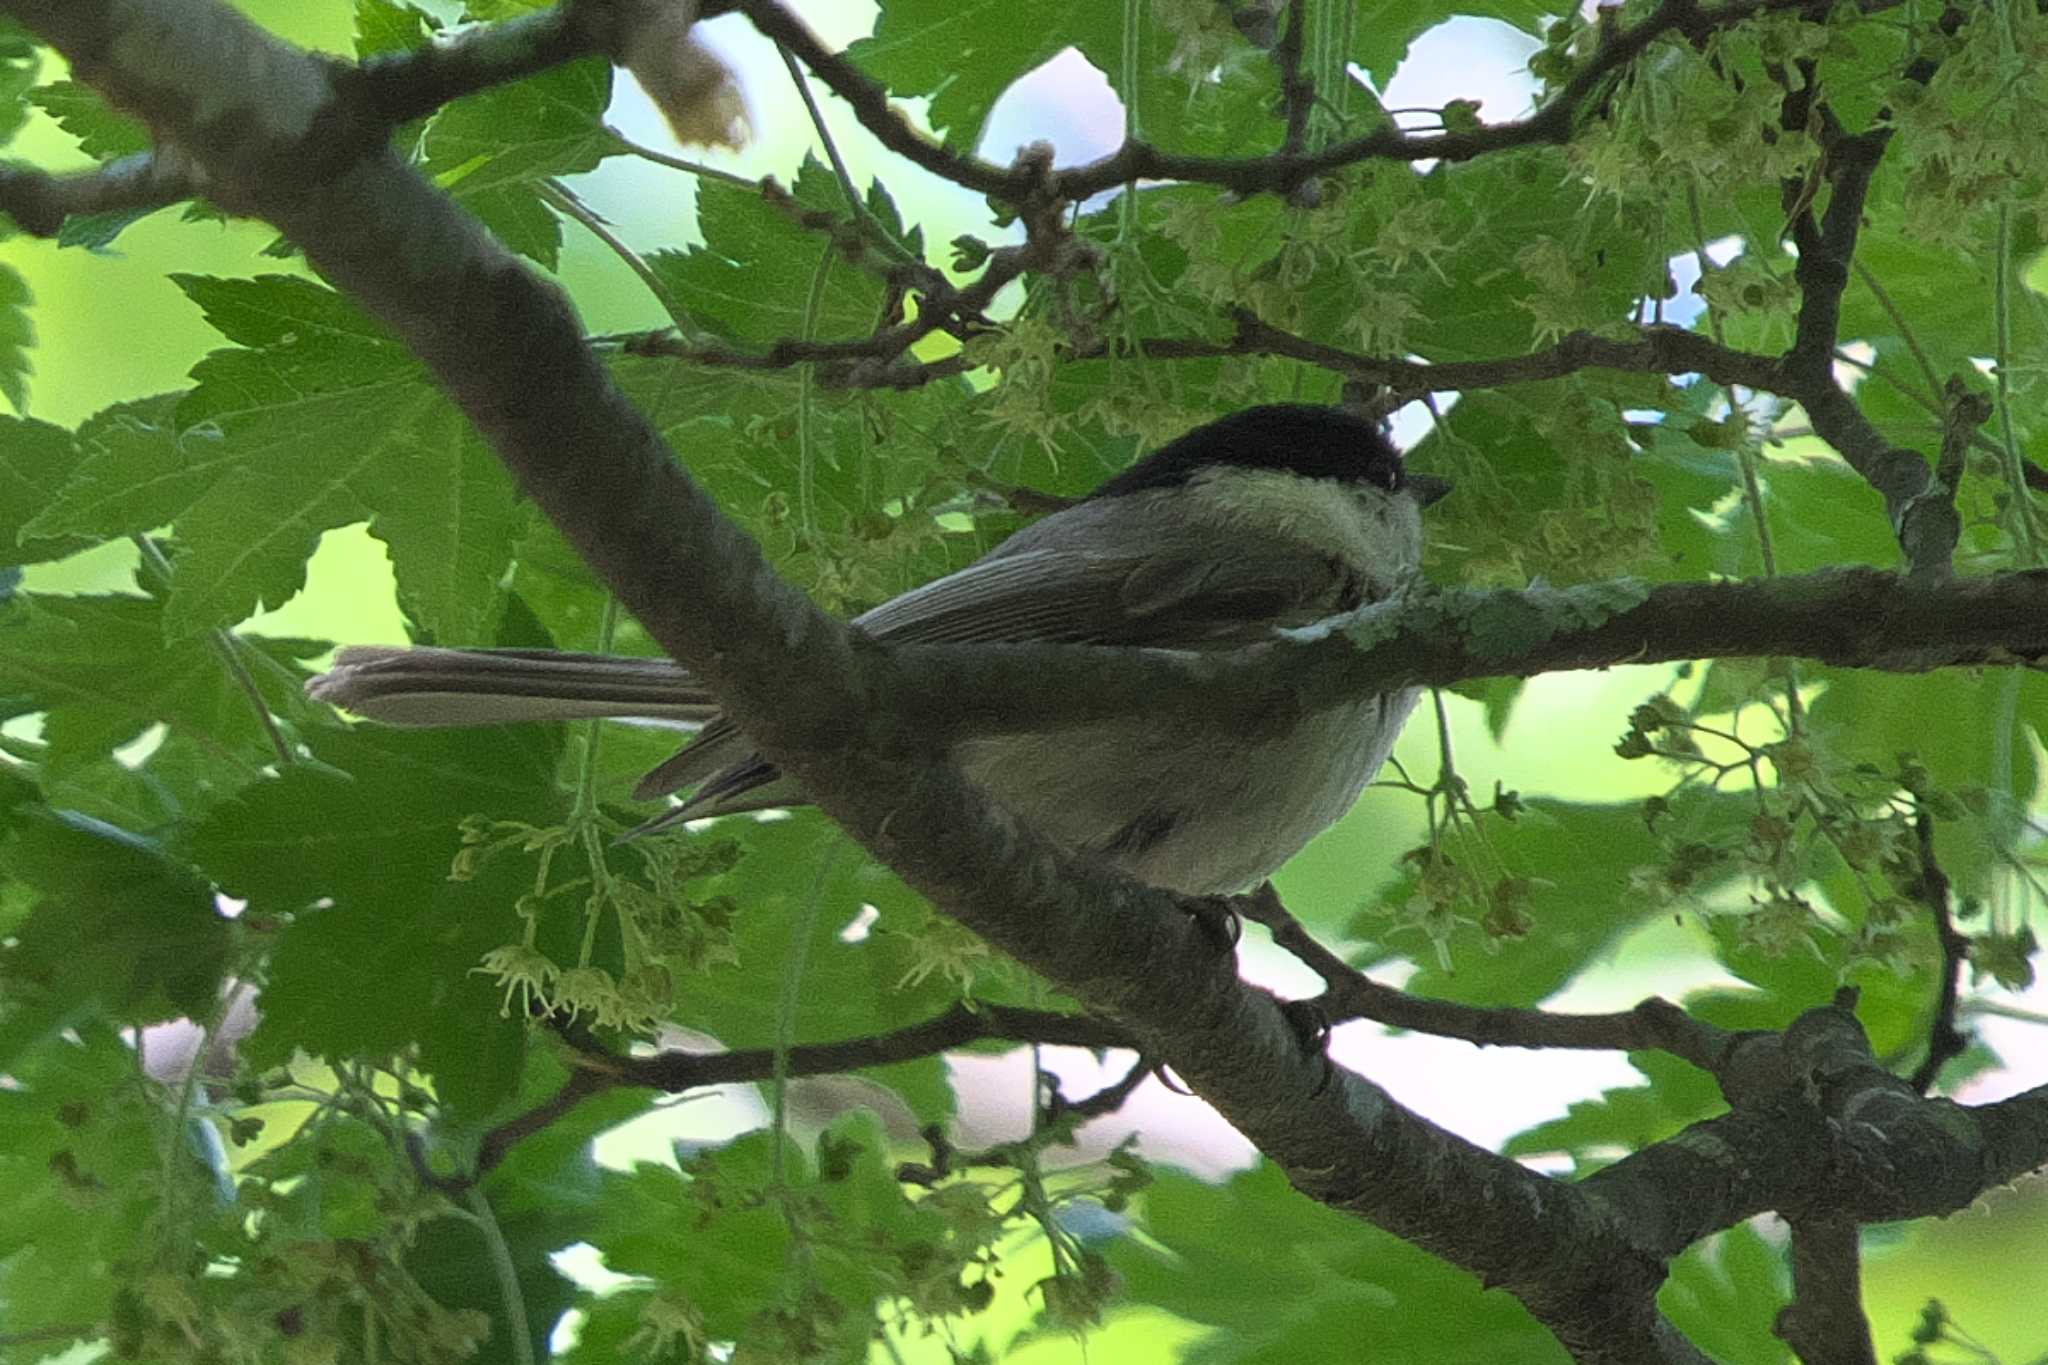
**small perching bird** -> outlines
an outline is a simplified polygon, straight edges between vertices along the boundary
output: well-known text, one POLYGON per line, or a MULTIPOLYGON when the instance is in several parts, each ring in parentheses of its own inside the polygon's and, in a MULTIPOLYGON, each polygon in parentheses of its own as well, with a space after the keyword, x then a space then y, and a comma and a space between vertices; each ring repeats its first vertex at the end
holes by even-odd
MULTIPOLYGON (((1421 511, 1449 490, 1442 480, 1410 472, 1376 425, 1342 411, 1299 404, 1250 408, 1189 432, 961 570, 898 596, 855 618, 852 626, 885 643, 1059 642, 1200 650, 1236 648, 1399 593, 1416 578, 1422 552, 1421 511)), ((1069 852, 1103 858, 1145 883, 1197 896, 1237 892, 1256 885, 1347 810, 1384 762, 1418 694, 1409 689, 1357 698, 1254 733, 1198 717, 1146 715, 1038 731, 963 738, 949 752, 963 771, 1014 813, 1069 852)), ((547 651, 351 647, 307 687, 312 695, 392 725, 450 726, 611 716, 677 720, 704 727, 683 750, 642 779, 637 798, 692 793, 641 831, 692 819, 801 803, 801 789, 760 756, 688 671, 665 660, 547 651)))

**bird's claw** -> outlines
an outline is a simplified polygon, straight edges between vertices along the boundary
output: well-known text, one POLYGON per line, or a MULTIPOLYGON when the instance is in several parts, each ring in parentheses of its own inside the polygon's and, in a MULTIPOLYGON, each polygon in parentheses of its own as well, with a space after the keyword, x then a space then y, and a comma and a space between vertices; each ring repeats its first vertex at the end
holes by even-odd
POLYGON ((1334 1078, 1335 1067, 1327 1052, 1331 1029, 1327 1016, 1317 1000, 1279 1001, 1280 1010, 1303 1053, 1318 1057, 1323 1065, 1323 1075, 1312 1095, 1319 1096, 1328 1090, 1334 1078))
POLYGON ((1190 898, 1184 902, 1184 907, 1200 928, 1212 938, 1223 952, 1234 953, 1242 935, 1243 918, 1237 898, 1229 896, 1202 896, 1190 898))

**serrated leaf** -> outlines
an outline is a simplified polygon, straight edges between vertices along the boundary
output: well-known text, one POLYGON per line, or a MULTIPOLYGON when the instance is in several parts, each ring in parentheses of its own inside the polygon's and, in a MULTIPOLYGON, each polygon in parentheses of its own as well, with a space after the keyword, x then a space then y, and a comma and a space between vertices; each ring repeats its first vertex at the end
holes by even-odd
POLYGON ((33 368, 27 354, 35 344, 35 329, 27 311, 33 295, 24 277, 11 267, 0 264, 0 395, 4 395, 18 413, 27 411, 27 379, 33 368))
POLYGON ((382 54, 409 51, 427 44, 442 27, 438 20, 415 6, 395 0, 356 0, 356 55, 359 61, 382 54))
POLYGON ((10 141, 26 122, 28 107, 25 97, 34 84, 40 65, 36 43, 25 31, 12 26, 0 31, 0 145, 10 141))
POLYGON ((110 1024, 88 1021, 77 1026, 74 1038, 55 1039, 8 1063, 10 1085, 0 1089, 0 1295, 7 1303, 9 1333, 49 1334, 43 1346, 95 1335, 152 1241, 149 1230, 164 1195, 153 1121, 159 1118, 146 1091, 135 1083, 135 1054, 110 1024))
POLYGON ((180 534, 164 628, 174 639, 241 619, 260 606, 279 605, 303 584, 304 565, 324 531, 368 519, 392 550, 403 603, 429 633, 454 643, 478 639, 494 609, 490 589, 503 574, 523 519, 510 478, 481 456, 477 439, 396 340, 330 289, 288 276, 234 281, 181 275, 175 280, 237 349, 215 351, 193 369, 198 386, 174 401, 152 400, 103 412, 82 428, 79 470, 35 522, 35 533, 123 534, 175 523, 180 534))
POLYGON ((42 1041, 88 1017, 134 1025, 177 1016, 209 1017, 228 958, 228 929, 205 883, 150 841, 81 817, 44 812, 19 823, 0 849, 10 873, 35 889, 37 906, 0 953, 0 998, 8 1002, 0 1017, 0 1067, 9 1067, 24 1045, 42 1041))
POLYGON ((607 62, 587 59, 488 90, 450 104, 429 124, 424 143, 425 169, 511 247, 553 269, 559 249, 559 230, 552 211, 540 201, 537 186, 550 178, 587 172, 618 150, 618 141, 603 129, 602 118, 610 99, 612 69, 607 62))
POLYGON ((189 835, 191 857, 228 892, 249 899, 253 912, 292 916, 274 952, 261 1002, 263 1020, 244 1048, 258 1066, 283 1062, 295 1048, 332 1058, 381 1058, 414 1046, 441 1099, 471 1121, 483 1119, 514 1091, 522 1062, 526 1021, 501 1015, 498 987, 475 969, 485 953, 520 936, 514 903, 531 885, 531 871, 511 858, 491 861, 471 881, 448 880, 459 842, 458 822, 470 815, 549 826, 567 813, 554 779, 558 741, 541 726, 485 731, 415 732, 380 730, 317 733, 309 740, 316 763, 296 765, 213 810, 189 835))
MULTIPOLYGON (((44 596, 23 594, 0 606, 0 715, 45 712, 45 777, 97 763, 159 722, 212 748, 216 760, 247 777, 274 755, 251 702, 208 639, 189 639, 165 645, 158 600, 131 596, 44 596)), ((303 675, 292 662, 322 652, 324 644, 302 641, 253 638, 236 642, 236 653, 272 710, 287 716, 304 712, 298 686, 303 675)))
POLYGON ((1375 1359, 1444 1362, 1562 1362, 1567 1358, 1552 1336, 1509 1296, 1486 1292, 1474 1277, 1371 1227, 1301 1197, 1273 1164, 1266 1161, 1215 1186, 1179 1172, 1163 1171, 1144 1195, 1142 1223, 1148 1239, 1122 1238, 1105 1249, 1128 1298, 1221 1330, 1200 1345, 1201 1359, 1219 1365, 1277 1365, 1286 1361, 1375 1359))
POLYGON ((235 467, 233 455, 210 429, 180 435, 174 423, 178 395, 164 395, 108 408, 89 419, 78 431, 75 468, 53 497, 45 499, 25 528, 28 535, 49 537, 64 534, 102 538, 145 532, 170 523, 216 481, 235 467))
POLYGON ((78 140, 80 150, 100 162, 147 150, 152 142, 144 125, 110 108, 95 90, 76 81, 64 80, 40 87, 28 93, 29 102, 44 110, 62 128, 78 140))
POLYGON ((1121 36, 1123 15, 1119 7, 1086 0, 1059 0, 1022 7, 993 0, 889 0, 880 6, 873 35, 851 44, 845 54, 899 96, 930 96, 929 119, 949 147, 973 151, 990 106, 1017 79, 1071 46, 1114 53, 1121 36))
POLYGON ((0 566, 26 564, 61 558, 93 542, 76 535, 49 535, 27 532, 27 526, 57 497, 59 488, 70 478, 80 459, 78 444, 70 432, 43 422, 0 417, 0 566))
MULTIPOLYGON (((866 336, 878 325, 883 292, 879 281, 841 260, 826 236, 805 230, 751 189, 706 180, 698 186, 697 213, 703 243, 684 252, 662 251, 651 254, 649 264, 692 318, 734 340, 765 343, 781 337, 854 338, 866 336), (815 319, 808 316, 808 302, 820 263, 828 272, 815 319)), ((791 193, 800 203, 845 215, 845 203, 829 171, 808 155, 791 193)))
MULTIPOLYGON (((1350 60, 1358 64, 1381 89, 1408 55, 1412 42, 1450 17, 1443 6, 1422 0, 1369 0, 1355 9, 1355 16, 1348 21, 1348 30, 1353 36, 1350 60)), ((1460 0, 1455 13, 1498 19, 1531 34, 1540 34, 1547 19, 1570 12, 1569 6, 1543 0, 1460 0)), ((1494 117, 1503 117, 1503 113, 1488 111, 1494 117)))
POLYGON ((409 617, 425 625, 439 638, 461 643, 488 639, 499 602, 495 588, 505 572, 510 548, 533 520, 531 505, 523 502, 507 472, 458 411, 444 404, 426 411, 410 432, 409 450, 401 457, 394 453, 395 474, 408 494, 403 500, 392 499, 378 510, 369 531, 389 547, 402 605, 409 617))

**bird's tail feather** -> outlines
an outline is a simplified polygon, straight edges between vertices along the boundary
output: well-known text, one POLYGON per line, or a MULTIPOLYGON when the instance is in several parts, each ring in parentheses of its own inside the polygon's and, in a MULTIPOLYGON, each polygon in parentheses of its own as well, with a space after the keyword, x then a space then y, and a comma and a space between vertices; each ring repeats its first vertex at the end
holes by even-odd
POLYGON ((390 725, 442 727, 601 717, 642 717, 702 725, 717 714, 716 703, 689 672, 670 660, 543 651, 356 646, 339 651, 332 669, 309 680, 305 689, 312 696, 390 725))

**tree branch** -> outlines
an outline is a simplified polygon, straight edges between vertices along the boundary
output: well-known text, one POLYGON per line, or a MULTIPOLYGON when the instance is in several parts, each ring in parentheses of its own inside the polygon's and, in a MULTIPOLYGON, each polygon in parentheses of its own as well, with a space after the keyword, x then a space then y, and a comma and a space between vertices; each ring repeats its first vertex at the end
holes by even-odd
MULTIPOLYGON (((1487 153, 1568 139, 1581 111, 1613 76, 1665 34, 1681 30, 1690 35, 1732 25, 1757 14, 1800 7, 1807 0, 1740 0, 1705 8, 1690 0, 1667 0, 1637 25, 1610 36, 1544 107, 1526 119, 1441 134, 1410 134, 1390 125, 1319 150, 1290 150, 1245 159, 1179 155, 1130 139, 1114 154, 1086 165, 1053 172, 1047 187, 1057 198, 1077 204, 1098 193, 1144 179, 1214 184, 1239 194, 1290 193, 1308 181, 1351 164, 1367 161, 1469 160, 1487 153)), ((885 89, 840 54, 831 52, 777 0, 734 0, 762 34, 788 47, 851 108, 864 127, 889 149, 938 176, 999 199, 1020 203, 1042 192, 1038 179, 1022 168, 1004 169, 938 145, 895 112, 885 89)))
POLYGON ((1821 1215, 1800 1220, 1792 1225, 1791 1259, 1795 1300, 1778 1315, 1773 1332, 1789 1345, 1803 1365, 1877 1365, 1877 1358, 1861 1297, 1859 1229, 1855 1221, 1821 1215))
MULTIPOLYGON (((1088 1017, 994 1005, 972 1006, 962 1003, 941 1015, 891 1033, 791 1048, 783 1075, 794 1078, 846 1072, 934 1055, 984 1040, 1058 1044, 1092 1048, 1130 1048, 1130 1039, 1116 1027, 1088 1017)), ((673 1050, 642 1057, 605 1054, 572 1037, 582 1061, 564 1085, 546 1101, 491 1130, 482 1140, 472 1181, 492 1171, 518 1142, 546 1128, 586 1097, 617 1087, 646 1087, 674 1094, 709 1085, 764 1081, 777 1073, 773 1048, 706 1053, 673 1050)))
POLYGON ((1970 1041, 1957 1025, 1961 978, 1967 964, 1970 940, 1955 927, 1951 904, 1951 883, 1935 855, 1933 816, 1923 808, 1917 813, 1914 824, 1921 872, 1917 890, 1928 907, 1942 955, 1940 987, 1929 1031, 1927 1053, 1909 1080, 1914 1090, 1925 1095, 1937 1081, 1942 1067, 1964 1051, 1970 1041))
POLYGON ((614 6, 601 0, 565 0, 560 4, 502 21, 471 26, 445 38, 408 50, 372 55, 357 65, 337 70, 336 89, 387 130, 432 113, 455 100, 577 60, 616 50, 614 6))
POLYGON ((1768 1210, 1780 1210, 1796 1225, 1810 1216, 1861 1224, 1946 1214, 1967 1205, 1988 1189, 2048 1164, 2048 1086, 1976 1109, 1922 1096, 1875 1060, 1853 1012, 1854 992, 1844 992, 1835 1004, 1803 1014, 1784 1034, 1745 1034, 1720 1074, 1732 1111, 1633 1154, 1588 1177, 1579 1187, 1596 1202, 1629 1213, 1639 1248, 1670 1256, 1703 1236, 1768 1210))
POLYGON ((2048 570, 1928 583, 1873 569, 1839 569, 1767 580, 1645 585, 1631 580, 1519 591, 1426 590, 1282 640, 1224 652, 1108 649, 1081 645, 921 645, 892 647, 893 686, 919 718, 920 733, 932 744, 963 733, 990 734, 1109 720, 1163 707, 1192 716, 1271 725, 1276 708, 1308 712, 1374 692, 1472 679, 1716 657, 1801 657, 1837 666, 1912 672, 1960 665, 2041 665, 2048 660, 2048 570), (1069 683, 1057 690, 1035 684, 1051 668, 1069 683))
POLYGON ((1275 943, 1293 954, 1325 981, 1326 992, 1308 1003, 1330 1025, 1360 1019, 1485 1046, 1665 1051, 1717 1075, 1739 1037, 1691 1017, 1671 1003, 1652 996, 1630 1010, 1603 1014, 1563 1014, 1536 1009, 1474 1006, 1417 996, 1370 979, 1318 941, 1283 904, 1269 883, 1242 902, 1246 917, 1269 928, 1275 943))
MULTIPOLYGON (((789 1049, 786 1075, 797 1077, 839 1073, 929 1056, 984 1040, 1055 1044, 1091 1048, 1133 1048, 1131 1036, 1112 1024, 1086 1016, 993 1005, 972 1006, 962 1003, 941 1015, 895 1032, 828 1043, 798 1045, 789 1049)), ((600 1068, 618 1084, 640 1085, 675 1093, 707 1085, 762 1080, 774 1074, 774 1050, 765 1048, 712 1053, 664 1052, 644 1057, 606 1057, 600 1068)))
POLYGON ((0 165, 0 212, 8 213, 25 232, 44 239, 57 236, 70 216, 129 211, 150 211, 205 194, 206 184, 202 171, 172 146, 122 157, 87 171, 53 174, 21 165, 0 165))

